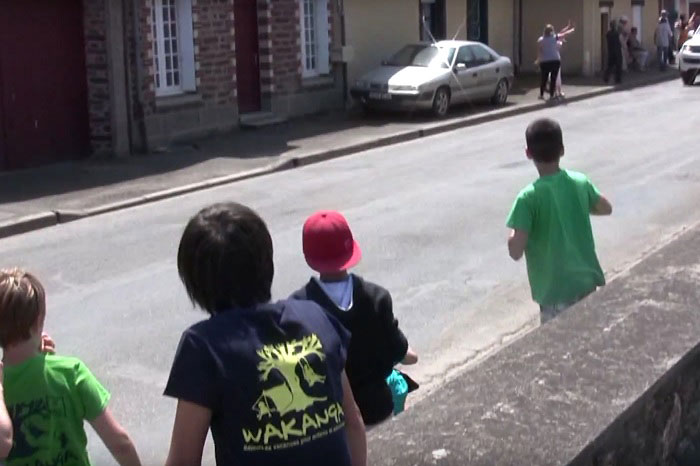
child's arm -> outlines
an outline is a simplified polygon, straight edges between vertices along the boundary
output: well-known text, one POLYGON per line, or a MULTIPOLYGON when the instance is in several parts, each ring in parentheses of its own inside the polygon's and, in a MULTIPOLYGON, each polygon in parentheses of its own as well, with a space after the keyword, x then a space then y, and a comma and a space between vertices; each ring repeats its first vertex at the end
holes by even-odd
POLYGON ((212 413, 210 409, 194 403, 183 400, 178 400, 177 408, 168 457, 166 462, 166 466, 179 466, 200 465, 204 446, 210 425, 212 413))
POLYGON ((140 466, 141 464, 134 445, 128 434, 124 429, 114 418, 107 407, 103 412, 93 420, 89 421, 91 425, 120 466, 140 466))
POLYGON ((418 356, 410 346, 409 347, 405 356, 401 363, 405 365, 412 365, 417 363, 418 361, 418 356))
POLYGON ((525 251, 527 244, 529 235, 526 231, 518 229, 511 229, 510 235, 508 241, 508 247, 510 256, 513 260, 517 261, 521 259, 525 251))
POLYGON ((4 388, 2 384, 4 375, 3 365, 0 361, 0 459, 4 459, 8 456, 13 445, 13 428, 11 420, 4 401, 4 388))
POLYGON ((365 426, 360 412, 353 397, 351 386, 344 370, 342 376, 343 400, 342 404, 345 417, 347 435, 351 458, 352 466, 367 466, 367 448, 365 426))
POLYGON ((611 203, 601 194, 597 203, 592 206, 590 213, 594 215, 601 215, 605 216, 607 215, 611 215, 613 209, 611 203))

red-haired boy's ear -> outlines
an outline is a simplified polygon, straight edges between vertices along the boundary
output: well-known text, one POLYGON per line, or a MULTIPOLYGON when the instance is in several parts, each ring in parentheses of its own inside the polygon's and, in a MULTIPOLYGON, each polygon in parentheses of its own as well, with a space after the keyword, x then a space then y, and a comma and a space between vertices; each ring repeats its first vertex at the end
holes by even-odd
POLYGON ((529 148, 526 148, 525 151, 526 155, 529 160, 531 160, 533 159, 533 155, 529 148))

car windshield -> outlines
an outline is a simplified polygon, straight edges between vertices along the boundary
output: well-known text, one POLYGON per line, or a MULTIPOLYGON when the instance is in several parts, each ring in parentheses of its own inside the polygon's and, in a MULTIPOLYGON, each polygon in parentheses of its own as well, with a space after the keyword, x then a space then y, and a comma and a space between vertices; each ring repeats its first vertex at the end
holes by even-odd
POLYGON ((411 66, 435 68, 449 68, 452 62, 455 52, 455 48, 443 48, 430 45, 408 45, 395 54, 386 64, 389 66, 411 66))

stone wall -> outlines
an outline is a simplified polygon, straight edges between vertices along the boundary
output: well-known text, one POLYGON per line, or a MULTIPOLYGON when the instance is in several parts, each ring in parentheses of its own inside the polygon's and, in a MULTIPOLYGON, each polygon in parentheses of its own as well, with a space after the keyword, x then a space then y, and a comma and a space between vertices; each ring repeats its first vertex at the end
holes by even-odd
POLYGON ((700 464, 700 345, 687 354, 611 425, 574 460, 570 464, 574 466, 594 465, 599 466, 633 465, 638 466, 688 466, 700 464))
POLYGON ((375 428, 369 440, 370 464, 505 465, 645 466, 650 465, 688 466, 700 464, 700 285, 700 226, 686 232, 588 298, 451 381, 409 409, 394 421, 375 428))

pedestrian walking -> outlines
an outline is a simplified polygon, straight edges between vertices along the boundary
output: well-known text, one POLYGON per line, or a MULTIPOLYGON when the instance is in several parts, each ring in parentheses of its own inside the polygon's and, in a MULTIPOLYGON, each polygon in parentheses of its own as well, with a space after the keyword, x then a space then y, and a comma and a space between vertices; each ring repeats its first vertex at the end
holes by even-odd
POLYGON ((7 459, 7 466, 35 464, 64 464, 74 466, 88 466, 87 439, 83 424, 87 420, 107 447, 118 464, 124 466, 140 466, 140 461, 133 443, 125 430, 117 423, 108 407, 110 395, 81 360, 75 358, 54 355, 54 342, 43 333, 46 310, 45 290, 36 277, 20 269, 0 269, 0 345, 3 349, 4 379, 4 395, 13 426, 14 444, 7 459))
POLYGON ((553 25, 549 24, 544 29, 543 34, 538 40, 538 49, 537 62, 540 68, 541 74, 540 91, 539 98, 544 99, 545 91, 549 82, 549 92, 550 98, 554 98, 556 83, 556 79, 561 65, 561 61, 558 44, 559 39, 555 33, 553 25))
POLYGON ((659 19, 654 35, 654 41, 657 48, 657 58, 659 65, 659 69, 662 71, 666 71, 669 58, 668 54, 672 35, 673 34, 669 25, 667 17, 662 12, 662 16, 659 19))
POLYGON ((620 84, 622 79, 622 53, 619 30, 617 21, 611 21, 609 30, 606 34, 607 56, 607 65, 604 74, 604 81, 608 84, 611 73, 614 73, 616 84, 620 84))
POLYGON ((182 335, 164 393, 178 400, 167 466, 200 464, 207 433, 211 430, 216 452, 216 464, 223 466, 307 466, 311 465, 366 466, 366 440, 364 427, 344 370, 349 334, 337 320, 329 316, 316 304, 309 301, 287 300, 271 303, 271 287, 274 273, 272 240, 264 221, 250 208, 232 202, 206 207, 189 221, 181 238, 177 260, 180 277, 191 300, 209 314, 209 318, 188 328, 182 335))
MULTIPOLYGON (((293 299, 310 300, 318 304, 330 315, 339 320, 351 334, 346 369, 352 390, 366 426, 375 425, 389 418, 395 410, 395 400, 400 400, 405 393, 392 392, 387 379, 391 377, 403 377, 392 372, 397 364, 415 364, 419 357, 412 351, 394 316, 391 295, 387 290, 348 271, 361 260, 361 251, 346 220, 341 213, 334 211, 320 211, 309 217, 303 227, 303 250, 307 265, 320 275, 311 278, 307 284, 292 295, 293 299)), ((392 386, 397 388, 402 385, 393 381, 392 386)))
POLYGON ((517 261, 525 254, 532 297, 540 306, 540 316, 542 324, 605 284, 605 279, 596 254, 590 219, 590 215, 609 215, 612 211, 612 206, 585 175, 560 168, 560 160, 564 153, 562 130, 558 123, 550 119, 539 119, 529 125, 526 132, 527 156, 534 164, 539 174, 539 178, 519 193, 508 216, 507 225, 511 230, 508 242, 509 255, 517 261))
POLYGON ((569 24, 556 34, 554 28, 551 24, 546 25, 544 29, 543 34, 538 40, 537 45, 537 56, 536 63, 540 68, 541 74, 540 93, 539 97, 542 101, 548 85, 549 88, 550 99, 555 98, 556 82, 561 66, 560 46, 559 41, 574 31, 570 21, 569 24))

